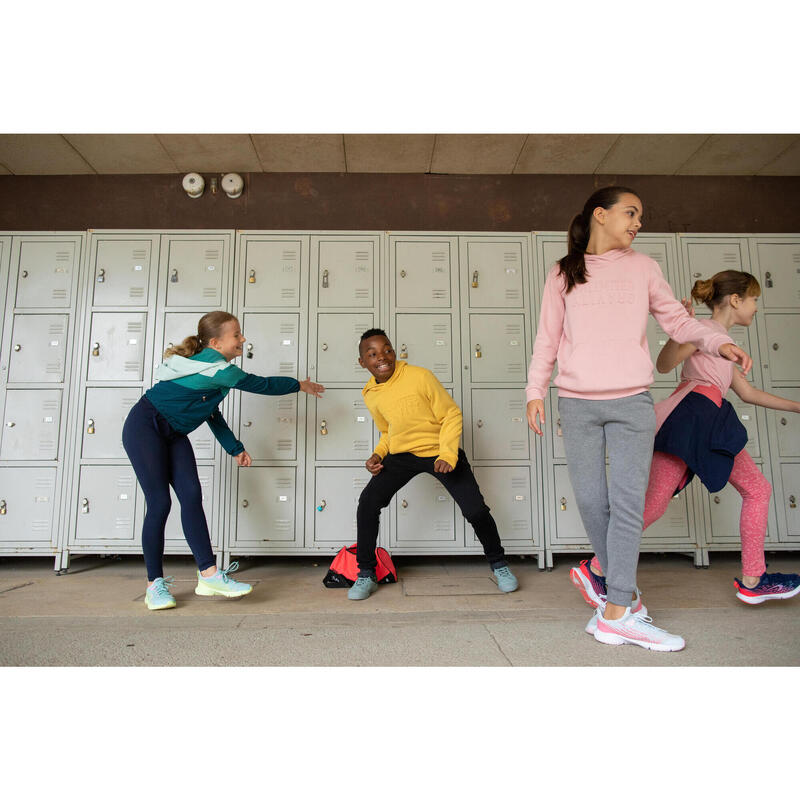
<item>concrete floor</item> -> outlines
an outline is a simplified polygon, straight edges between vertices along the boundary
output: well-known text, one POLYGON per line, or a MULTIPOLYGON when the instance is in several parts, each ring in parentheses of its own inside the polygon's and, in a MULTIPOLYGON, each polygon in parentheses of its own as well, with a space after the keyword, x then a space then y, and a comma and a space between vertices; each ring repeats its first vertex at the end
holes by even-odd
MULTIPOLYGON (((696 570, 685 556, 643 554, 638 579, 654 623, 683 636, 688 646, 680 653, 653 653, 634 646, 609 647, 598 643, 582 631, 592 612, 569 581, 568 572, 577 559, 559 556, 552 572, 541 572, 535 560, 511 557, 510 562, 520 581, 520 590, 507 596, 499 593, 482 558, 397 557, 400 583, 383 587, 367 601, 349 602, 344 589, 327 589, 321 584, 331 558, 241 558, 238 578, 255 584, 252 595, 236 600, 195 596, 194 565, 189 557, 167 557, 164 572, 175 576, 176 609, 150 613, 143 603, 145 583, 141 558, 74 557, 68 574, 56 577, 50 559, 0 558, 0 665, 35 666, 169 666, 268 666, 741 666, 800 665, 800 598, 748 607, 736 599, 731 583, 740 564, 736 553, 712 553, 710 569, 696 570)), ((769 571, 800 572, 799 553, 768 554, 769 571)))

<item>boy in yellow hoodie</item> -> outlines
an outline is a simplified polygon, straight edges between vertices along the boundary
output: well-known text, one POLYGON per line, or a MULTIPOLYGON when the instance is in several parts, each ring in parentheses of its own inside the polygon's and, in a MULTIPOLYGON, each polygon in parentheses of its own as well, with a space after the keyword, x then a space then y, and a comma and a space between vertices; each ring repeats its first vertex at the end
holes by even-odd
POLYGON ((351 600, 364 600, 377 590, 375 553, 381 509, 386 507, 399 489, 420 473, 426 472, 435 476, 453 497, 481 543, 500 590, 508 593, 518 588, 518 583, 507 564, 496 524, 482 496, 465 454, 458 446, 462 431, 462 414, 457 405, 434 375, 425 368, 396 361, 396 354, 384 330, 370 329, 362 334, 359 349, 359 364, 373 375, 362 391, 367 406, 381 434, 378 444, 365 465, 373 477, 360 495, 357 513, 357 558, 359 569, 358 579, 347 594, 351 600))

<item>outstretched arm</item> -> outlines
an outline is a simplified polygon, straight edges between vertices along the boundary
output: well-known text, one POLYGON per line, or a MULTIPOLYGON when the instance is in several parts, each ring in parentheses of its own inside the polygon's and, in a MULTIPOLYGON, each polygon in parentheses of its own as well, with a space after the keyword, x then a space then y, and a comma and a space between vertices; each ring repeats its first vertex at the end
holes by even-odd
POLYGON ((731 387, 734 391, 744 402, 772 409, 800 413, 800 402, 794 401, 762 391, 752 386, 742 374, 734 370, 731 387))

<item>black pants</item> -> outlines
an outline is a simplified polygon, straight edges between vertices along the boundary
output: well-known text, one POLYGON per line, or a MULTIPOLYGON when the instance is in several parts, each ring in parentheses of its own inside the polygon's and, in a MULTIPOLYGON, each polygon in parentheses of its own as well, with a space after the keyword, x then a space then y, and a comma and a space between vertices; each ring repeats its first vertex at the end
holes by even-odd
POLYGON ((209 532, 202 504, 202 494, 193 448, 187 436, 175 431, 144 395, 131 410, 123 426, 122 442, 145 496, 146 506, 142 535, 142 544, 149 581, 163 576, 162 561, 164 550, 164 529, 171 507, 170 487, 171 483, 180 502, 183 531, 199 570, 204 570, 217 563, 212 551, 209 532))
POLYGON ((458 505, 465 518, 474 528, 477 537, 481 543, 488 561, 493 568, 505 564, 504 552, 495 522, 482 496, 464 451, 459 448, 457 466, 450 473, 434 473, 435 457, 419 457, 409 453, 389 454, 383 460, 384 469, 372 477, 360 496, 357 512, 357 558, 360 576, 374 575, 376 567, 375 551, 378 535, 380 511, 388 505, 394 495, 415 476, 424 472, 432 475, 440 481, 458 505))

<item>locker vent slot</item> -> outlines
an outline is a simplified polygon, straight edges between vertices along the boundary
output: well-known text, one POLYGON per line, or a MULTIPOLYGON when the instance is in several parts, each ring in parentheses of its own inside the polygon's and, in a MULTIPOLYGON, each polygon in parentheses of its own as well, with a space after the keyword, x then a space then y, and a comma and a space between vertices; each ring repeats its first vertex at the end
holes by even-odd
POLYGON ((125 361, 124 364, 124 372, 132 372, 138 374, 140 366, 139 361, 125 361))
POLYGON ((141 333, 143 329, 143 323, 140 321, 136 322, 127 322, 127 333, 141 333))
POLYGON ((132 518, 128 517, 117 517, 115 521, 115 527, 117 531, 125 531, 129 529, 132 525, 132 518))
POLYGON ((530 527, 530 526, 528 521, 524 519, 514 519, 511 526, 513 531, 528 532, 530 527))
POLYGON ((62 370, 61 361, 57 361, 55 362, 49 362, 46 364, 45 373, 48 374, 61 374, 62 370))
POLYGON ((448 532, 452 529, 452 524, 448 521, 436 521, 433 525, 433 530, 440 532, 448 532))
POLYGON ((792 255, 792 259, 794 263, 800 263, 800 251, 794 251, 792 255))
POLYGON ((722 254, 722 259, 723 263, 728 264, 738 264, 739 259, 738 255, 738 251, 736 252, 729 251, 722 254))
POLYGON ((144 287, 131 287, 129 290, 129 297, 133 299, 144 298, 144 287))
POLYGON ((282 252, 282 260, 295 260, 297 257, 297 250, 286 250, 282 252))
POLYGON ((504 254, 504 262, 508 263, 511 262, 516 262, 519 260, 519 256, 518 252, 514 251, 505 251, 504 254))
POLYGON ((367 249, 367 251, 355 251, 355 261, 370 261, 370 253, 367 249))
POLYGON ((510 444, 510 449, 514 451, 522 451, 526 449, 526 442, 522 441, 511 441, 510 444))
POLYGON ((57 251, 54 259, 58 262, 67 262, 71 260, 71 251, 57 251))
POLYGON ((220 252, 219 249, 206 249, 204 256, 207 261, 219 260, 220 256, 220 252))
POLYGON ((281 300, 291 300, 295 299, 295 290, 292 288, 288 289, 284 287, 281 291, 281 300))
POLYGON ((67 291, 64 289, 54 289, 52 292, 52 298, 55 300, 63 300, 67 298, 67 291))
POLYGON ((120 401, 123 408, 129 410, 138 402, 139 398, 138 397, 134 398, 124 398, 120 401))
POLYGON ((52 323, 49 325, 48 332, 51 335, 59 335, 65 333, 65 327, 63 322, 52 323))
POLYGON ((519 373, 523 371, 523 365, 518 363, 508 365, 508 370, 510 374, 514 374, 519 373))
POLYGON ((432 326, 432 331, 436 336, 445 335, 449 333, 449 325, 446 323, 434 323, 432 326))
POLYGON ((292 520, 288 519, 277 519, 273 521, 272 526, 275 531, 284 532, 292 532, 292 520))
POLYGON ((146 247, 141 249, 136 249, 132 250, 132 258, 135 260, 139 260, 146 259, 148 251, 146 247))
POLYGON ((354 440, 352 449, 355 451, 365 450, 369 448, 369 440, 354 440))
POLYGON ((293 410, 294 404, 294 398, 281 398, 278 402, 276 407, 280 410, 293 410))
POLYGON ((447 260, 447 251, 433 251, 431 254, 431 258, 433 262, 443 262, 447 260))
POLYGON ((432 300, 445 300, 447 296, 447 291, 444 289, 432 289, 432 300))
POLYGON ((295 335, 296 329, 295 323, 281 323, 279 330, 281 335, 295 335))
POLYGON ((289 439, 279 439, 277 443, 277 451, 291 451, 293 448, 293 440, 289 439))
POLYGON ((523 477, 515 477, 511 479, 511 487, 515 489, 523 489, 527 488, 527 479, 523 477))
POLYGON ((509 410, 513 412, 514 411, 523 409, 523 402, 520 400, 509 400, 508 405, 509 410))
POLYGON ((354 298, 359 300, 364 299, 369 299, 369 289, 363 288, 358 288, 354 290, 354 298))
POLYGON ((32 531, 38 533, 45 533, 49 531, 50 525, 48 520, 33 520, 30 526, 32 531))
POLYGON ((35 489, 40 490, 51 490, 54 486, 54 482, 53 478, 40 478, 35 479, 33 484, 35 489))
POLYGON ((214 287, 204 287, 203 289, 202 296, 205 298, 215 298, 217 295, 217 289, 214 287))
POLYGON ((449 362, 434 362, 433 371, 437 373, 448 373, 450 366, 449 362))
POLYGON ((280 362, 279 367, 279 373, 284 374, 293 374, 296 370, 296 366, 295 362, 280 362))
POLYGON ((510 335, 521 334, 521 324, 517 323, 506 323, 506 333, 510 335))
MULTIPOLYGON (((354 489, 359 491, 364 489, 367 483, 367 479, 357 478, 353 478, 352 484, 354 489)), ((357 498, 353 498, 356 500, 357 502, 357 498)))
POLYGON ((54 456, 56 449, 56 443, 54 439, 50 438, 41 437, 39 440, 39 451, 42 455, 51 454, 51 452, 54 456))
POLYGON ((518 289, 505 289, 505 299, 508 301, 520 299, 519 298, 520 293, 518 289))
POLYGON ((282 489, 284 488, 289 489, 293 489, 293 478, 276 478, 276 484, 277 488, 282 489))
POLYGON ((49 400, 42 403, 42 410, 45 412, 57 412, 59 408, 59 400, 49 400))

